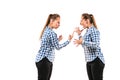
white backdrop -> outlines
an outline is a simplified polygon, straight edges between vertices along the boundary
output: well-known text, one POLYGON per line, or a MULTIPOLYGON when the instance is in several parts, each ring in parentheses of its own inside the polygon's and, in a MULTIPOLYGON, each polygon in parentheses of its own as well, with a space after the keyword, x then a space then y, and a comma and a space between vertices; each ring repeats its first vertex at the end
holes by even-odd
MULTIPOLYGON (((73 29, 77 26, 79 26, 81 14, 85 12, 93 14, 95 16, 96 22, 101 33, 101 45, 102 51, 104 55, 106 64, 105 66, 104 73, 104 80, 119 80, 120 78, 119 76, 120 72, 120 65, 119 60, 120 62, 119 53, 120 53, 119 48, 120 42, 119 33, 119 21, 120 17, 119 6, 119 2, 116 0, 63 0, 65 1, 57 0, 42 0, 44 1, 38 0, 1 0, 0 3, 0 80, 37 80, 37 70, 35 64, 35 57, 39 48, 39 38, 40 32, 44 25, 49 14, 52 13, 56 13, 60 14, 61 18, 61 24, 60 28, 55 31, 59 34, 58 35, 62 34, 64 38, 62 42, 63 42, 67 39, 69 34, 72 33, 73 29)), ((83 50, 81 46, 77 47, 73 44, 73 40, 68 46, 56 52, 55 60, 53 64, 53 70, 51 78, 51 80, 88 80, 87 74, 86 71, 86 65, 83 50)))

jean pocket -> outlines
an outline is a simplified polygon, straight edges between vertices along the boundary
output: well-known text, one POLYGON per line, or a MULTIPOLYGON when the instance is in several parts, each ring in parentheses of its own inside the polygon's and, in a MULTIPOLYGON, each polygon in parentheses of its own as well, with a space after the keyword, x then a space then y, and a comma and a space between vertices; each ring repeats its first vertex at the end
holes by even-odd
POLYGON ((97 59, 100 65, 104 67, 105 64, 101 61, 101 59, 97 57, 97 59))

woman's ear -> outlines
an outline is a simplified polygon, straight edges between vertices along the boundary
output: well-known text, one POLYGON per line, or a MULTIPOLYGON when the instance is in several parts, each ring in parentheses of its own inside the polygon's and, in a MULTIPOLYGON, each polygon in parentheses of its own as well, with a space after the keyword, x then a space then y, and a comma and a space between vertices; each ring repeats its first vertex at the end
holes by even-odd
POLYGON ((53 21, 52 18, 51 20, 50 18, 50 25, 53 21))
POLYGON ((86 22, 87 25, 89 23, 89 19, 87 19, 86 22))
POLYGON ((50 22, 53 22, 55 20, 51 19, 50 18, 50 22))

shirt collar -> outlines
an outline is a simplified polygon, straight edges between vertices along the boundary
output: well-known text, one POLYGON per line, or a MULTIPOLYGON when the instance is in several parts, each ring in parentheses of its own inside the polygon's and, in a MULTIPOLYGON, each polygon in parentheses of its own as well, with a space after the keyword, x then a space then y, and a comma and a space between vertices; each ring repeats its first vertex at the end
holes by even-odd
POLYGON ((48 25, 46 28, 52 30, 52 27, 51 29, 48 25))

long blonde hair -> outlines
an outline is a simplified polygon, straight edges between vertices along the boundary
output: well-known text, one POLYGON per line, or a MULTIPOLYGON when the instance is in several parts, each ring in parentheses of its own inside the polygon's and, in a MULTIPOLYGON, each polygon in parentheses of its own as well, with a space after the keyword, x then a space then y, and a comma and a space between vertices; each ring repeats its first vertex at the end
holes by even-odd
POLYGON ((84 13, 82 15, 83 19, 87 20, 88 18, 91 24, 93 24, 96 29, 98 29, 96 23, 94 16, 92 14, 84 13))
POLYGON ((42 32, 41 30, 40 39, 41 39, 45 29, 49 24, 51 19, 54 20, 59 17, 61 16, 58 14, 49 14, 49 15, 47 19, 46 23, 43 28, 42 32))

